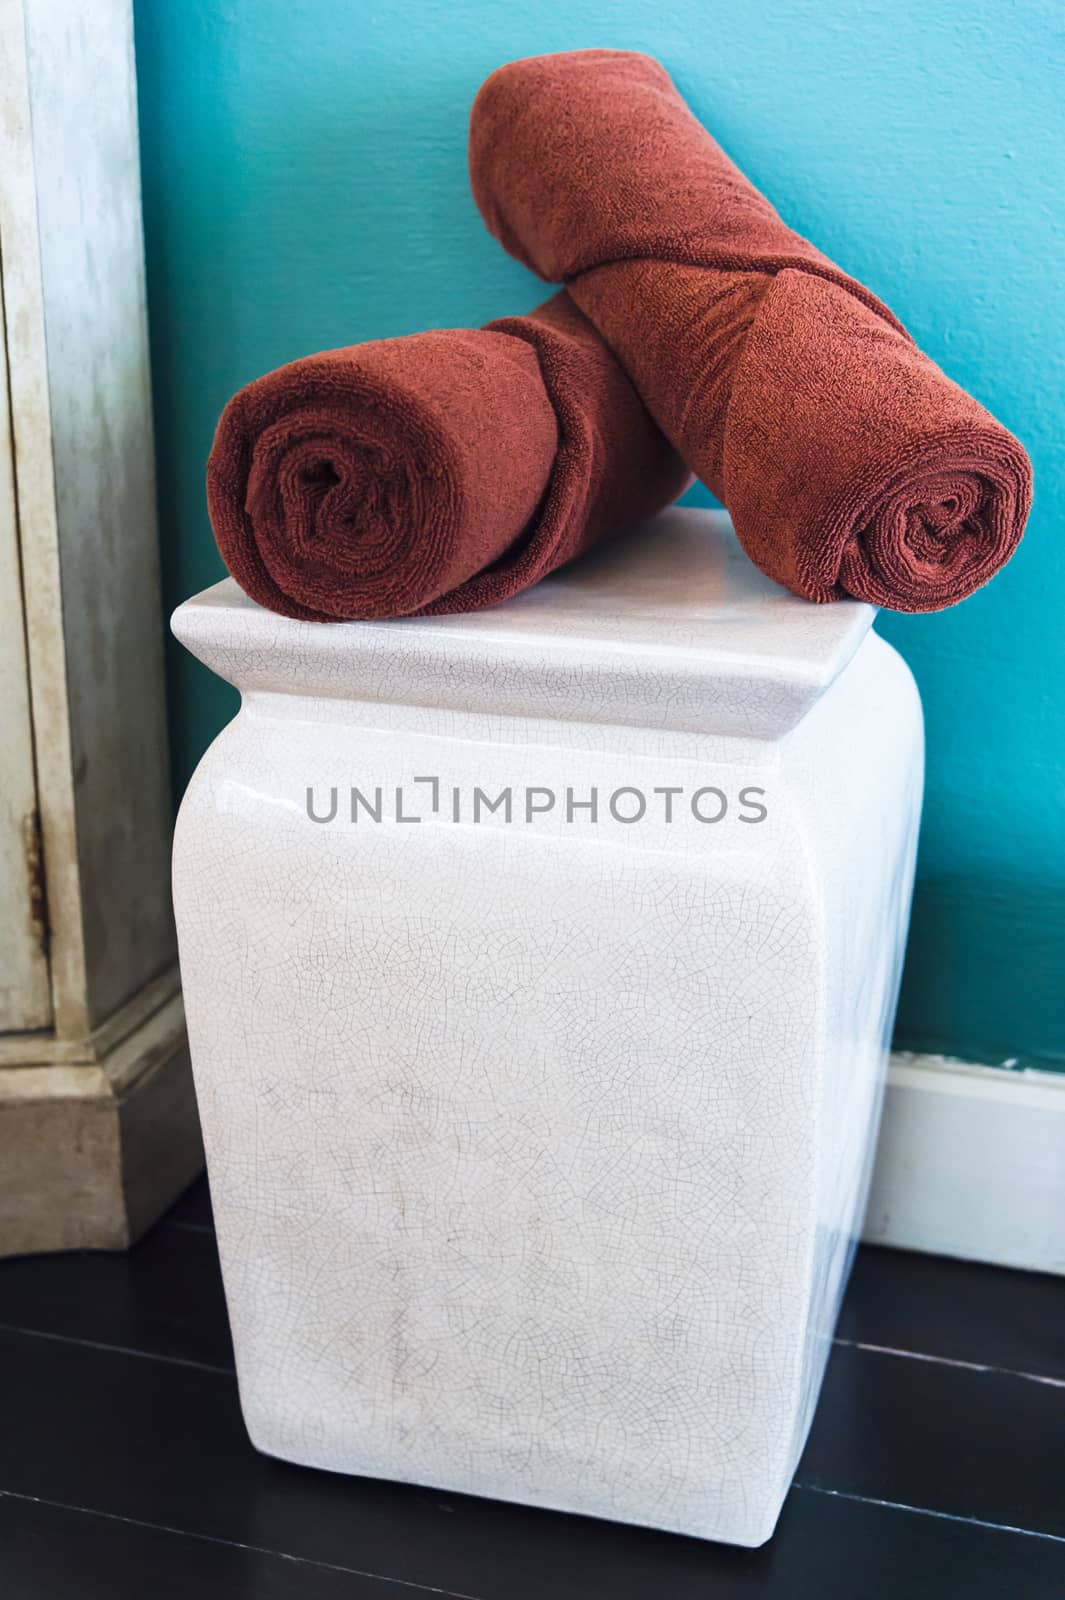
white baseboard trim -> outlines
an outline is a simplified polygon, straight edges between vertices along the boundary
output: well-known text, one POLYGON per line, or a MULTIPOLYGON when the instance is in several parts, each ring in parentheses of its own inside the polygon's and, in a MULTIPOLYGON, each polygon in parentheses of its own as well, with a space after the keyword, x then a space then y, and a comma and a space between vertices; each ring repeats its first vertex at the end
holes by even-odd
POLYGON ((891 1056, 881 1132, 864 1229, 865 1241, 1019 1268, 1065 1274, 1065 1074, 980 1066, 940 1056, 896 1053, 891 1056))

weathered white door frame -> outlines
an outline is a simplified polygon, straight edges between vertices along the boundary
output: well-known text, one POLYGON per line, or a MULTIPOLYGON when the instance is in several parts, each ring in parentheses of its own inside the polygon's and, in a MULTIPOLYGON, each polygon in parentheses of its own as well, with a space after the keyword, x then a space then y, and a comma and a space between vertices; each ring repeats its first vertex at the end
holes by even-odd
POLYGON ((21 574, 2 293, 0 277, 0 1032, 41 1030, 51 1026, 52 1004, 40 855, 40 837, 21 574))
POLYGON ((0 258, 6 350, 4 452, 0 451, 0 615, 5 712, 22 739, 5 751, 0 915, 17 892, 5 814, 38 816, 42 863, 32 907, 24 899, 0 937, 20 960, 0 1022, 0 1252, 127 1243, 195 1172, 201 1157, 187 1059, 169 899, 170 813, 131 0, 0 0, 0 258), (21 594, 22 618, 15 618, 12 597, 21 594), (27 917, 37 954, 25 942, 27 917))

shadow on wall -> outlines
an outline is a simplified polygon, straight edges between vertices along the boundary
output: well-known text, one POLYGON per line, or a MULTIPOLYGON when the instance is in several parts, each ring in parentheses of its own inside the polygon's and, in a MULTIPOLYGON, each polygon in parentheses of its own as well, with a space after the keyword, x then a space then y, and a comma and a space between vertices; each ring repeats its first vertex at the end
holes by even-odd
POLYGON ((918 877, 896 1031, 897 1048, 948 1054, 989 1064, 1065 1071, 1065 886, 1032 878, 932 874, 918 877), (1015 1025, 1023 1017, 1023 1032, 1015 1025))

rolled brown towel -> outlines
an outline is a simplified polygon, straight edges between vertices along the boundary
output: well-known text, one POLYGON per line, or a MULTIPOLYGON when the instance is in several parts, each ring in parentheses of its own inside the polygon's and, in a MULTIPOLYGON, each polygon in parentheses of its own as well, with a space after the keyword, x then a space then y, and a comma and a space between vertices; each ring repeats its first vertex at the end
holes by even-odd
POLYGON ((887 307, 788 227, 691 115, 662 66, 646 56, 614 51, 584 51, 518 61, 498 70, 482 86, 471 113, 470 162, 474 197, 491 232, 508 250, 547 280, 562 281, 623 364, 667 438, 729 510, 745 550, 767 575, 815 602, 851 596, 900 611, 936 610, 966 597, 1005 564, 1021 537, 1031 499, 1031 469, 1024 450, 1011 434, 922 354, 887 307))
POLYGON ((474 610, 508 598, 625 524, 651 514, 677 497, 691 477, 648 416, 622 369, 566 294, 560 293, 529 316, 500 319, 483 329, 436 331, 368 343, 301 359, 249 384, 229 402, 220 421, 206 472, 209 510, 219 548, 230 571, 247 593, 272 611, 307 620, 365 619, 474 610))

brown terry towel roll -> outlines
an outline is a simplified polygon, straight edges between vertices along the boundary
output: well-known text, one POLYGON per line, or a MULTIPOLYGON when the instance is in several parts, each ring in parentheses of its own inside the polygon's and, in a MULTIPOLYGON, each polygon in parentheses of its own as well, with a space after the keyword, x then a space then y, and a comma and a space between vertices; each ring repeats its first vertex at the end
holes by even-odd
POLYGON ((745 549, 767 575, 815 602, 850 596, 902 611, 936 610, 966 597, 1005 564, 1021 537, 1031 498, 1031 467, 1020 443, 919 351, 888 308, 787 227, 693 118, 662 67, 645 55, 587 50, 515 62, 493 73, 477 95, 471 119, 470 160, 474 196, 490 230, 510 252, 547 280, 562 281, 621 361, 668 439, 728 508, 745 549))
POLYGON ((303 358, 252 383, 231 399, 220 420, 206 474, 209 510, 219 548, 230 571, 248 594, 273 611, 304 620, 365 619, 474 610, 508 598, 621 526, 657 511, 681 493, 690 476, 656 428, 616 360, 567 296, 562 292, 529 316, 500 319, 483 329, 438 331, 379 341, 303 358))

